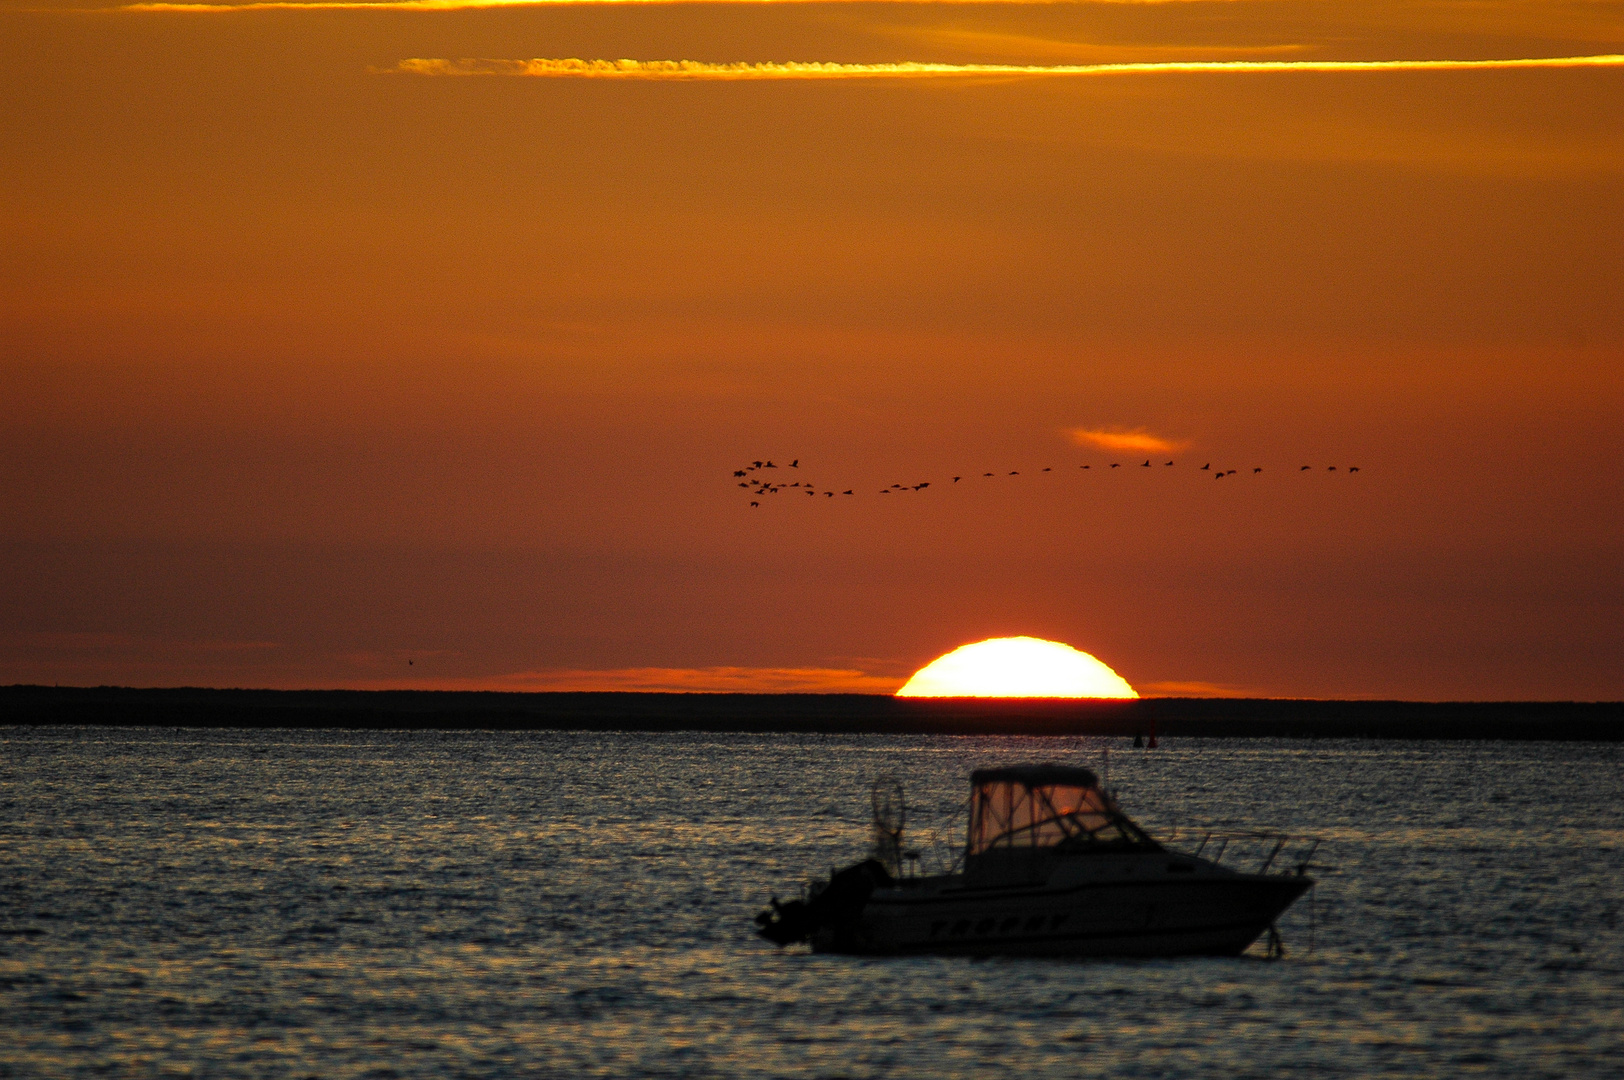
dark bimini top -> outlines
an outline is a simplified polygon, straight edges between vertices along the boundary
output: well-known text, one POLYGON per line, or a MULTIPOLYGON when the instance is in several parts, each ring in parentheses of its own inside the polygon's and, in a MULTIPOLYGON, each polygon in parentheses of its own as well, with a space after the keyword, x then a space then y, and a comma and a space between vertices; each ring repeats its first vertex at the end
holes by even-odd
POLYGON ((1097 787, 1098 781, 1094 773, 1086 768, 1045 763, 973 770, 970 779, 971 786, 980 786, 988 784, 1017 784, 1028 787, 1055 786, 1090 788, 1097 787))

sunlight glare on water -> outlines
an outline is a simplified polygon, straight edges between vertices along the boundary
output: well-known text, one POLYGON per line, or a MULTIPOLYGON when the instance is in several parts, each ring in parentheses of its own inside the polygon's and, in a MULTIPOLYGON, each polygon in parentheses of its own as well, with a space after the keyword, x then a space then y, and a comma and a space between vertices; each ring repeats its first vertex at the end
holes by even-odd
POLYGON ((1014 1068, 1036 1075, 1217 1076, 1601 1076, 1624 1058, 1624 943, 1617 922, 1624 855, 1620 748, 1594 744, 1171 740, 1155 751, 1112 750, 1111 777, 1126 810, 1161 837, 1196 826, 1276 828, 1324 836, 1318 889, 1282 919, 1288 958, 1122 962, 841 958, 778 950, 753 935, 751 919, 769 897, 865 854, 869 781, 888 772, 906 785, 912 839, 939 860, 963 839, 956 812, 972 766, 1043 760, 1098 765, 1103 740, 783 735, 220 731, 0 728, 0 1075, 191 1074, 202 1076, 611 1076, 956 1077, 1014 1068))

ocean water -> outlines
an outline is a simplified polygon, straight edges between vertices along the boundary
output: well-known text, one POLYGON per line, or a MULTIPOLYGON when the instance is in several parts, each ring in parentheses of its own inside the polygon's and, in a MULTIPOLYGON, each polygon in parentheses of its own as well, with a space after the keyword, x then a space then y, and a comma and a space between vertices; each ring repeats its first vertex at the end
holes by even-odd
POLYGON ((1624 754, 1617 745, 1323 741, 1171 740, 1155 751, 1132 751, 1122 740, 462 732, 293 732, 0 728, 0 1076, 395 1077, 956 1077, 960 1076, 1273 1077, 1281 1075, 1579 1077, 1624 1073, 1624 754), (1110 776, 1126 810, 1158 834, 1200 838, 1200 826, 1274 828, 1321 836, 1317 889, 1281 920, 1287 956, 1130 962, 842 958, 777 949, 753 935, 751 919, 769 898, 865 853, 870 780, 892 773, 907 789, 914 838, 939 858, 961 837, 951 821, 972 766, 1042 760, 1098 765, 1109 746, 1110 776))

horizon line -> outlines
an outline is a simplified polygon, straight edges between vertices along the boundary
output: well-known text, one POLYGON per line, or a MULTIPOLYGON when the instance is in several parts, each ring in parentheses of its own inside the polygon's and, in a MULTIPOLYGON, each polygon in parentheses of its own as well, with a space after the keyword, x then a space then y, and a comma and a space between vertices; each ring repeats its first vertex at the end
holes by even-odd
POLYGON ((380 694, 403 693, 430 694, 494 694, 560 697, 594 695, 661 697, 795 697, 808 698, 857 697, 913 703, 969 702, 974 703, 1005 702, 1127 706, 1151 701, 1280 702, 1428 705, 1579 705, 1624 706, 1624 699, 1528 698, 1409 698, 1378 696, 1329 697, 1284 695, 1210 694, 1187 695, 1151 694, 1133 698, 993 697, 979 696, 949 697, 901 697, 893 693, 863 690, 770 690, 516 689, 457 686, 418 687, 408 686, 377 686, 233 687, 196 685, 138 686, 111 684, 75 685, 32 683, 0 684, 0 693, 27 691, 162 693, 197 692, 229 694, 288 693, 380 694))

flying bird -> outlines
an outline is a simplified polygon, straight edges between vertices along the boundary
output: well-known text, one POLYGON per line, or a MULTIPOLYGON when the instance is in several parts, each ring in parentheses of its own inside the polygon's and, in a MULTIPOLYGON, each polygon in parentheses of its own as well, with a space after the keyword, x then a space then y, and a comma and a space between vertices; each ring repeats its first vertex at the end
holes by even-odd
MULTIPOLYGON (((819 492, 818 486, 810 482, 776 483, 760 478, 751 479, 749 474, 759 469, 780 468, 774 461, 753 461, 748 467, 732 471, 732 476, 739 480, 737 486, 747 489, 751 495, 778 494, 790 489, 804 490, 807 495, 815 497, 819 492)), ((933 482, 923 481, 913 484, 895 483, 878 493, 883 494, 918 492, 929 488, 933 482)), ((1238 474, 1241 470, 1236 468, 1213 470, 1210 460, 1199 468, 1212 473, 1217 479, 1238 474)), ((832 498, 838 493, 847 496, 855 495, 855 489, 845 489, 839 492, 831 490, 821 492, 825 497, 832 498)), ((986 472, 981 475, 985 478, 992 478, 999 475, 1022 476, 1021 470, 1011 470, 1006 473, 986 472)), ((1341 469, 1349 474, 1361 471, 1358 466, 1346 466, 1341 469)), ((799 469, 799 458, 787 462, 784 467, 799 469)), ((1139 465, 1148 469, 1155 464, 1154 460, 1146 458, 1139 465)), ((1258 466, 1250 469, 1253 476, 1265 472, 1264 467, 1258 466)), ((965 476, 955 475, 950 478, 953 484, 960 483, 965 476)), ((1123 467, 1122 462, 1109 462, 1108 467, 1112 469, 1123 467)), ((1319 467, 1305 464, 1300 467, 1300 471, 1309 471, 1319 467)), ((1079 464, 1080 471, 1092 469, 1092 464, 1079 464)), ((1165 468, 1176 464, 1176 460, 1167 460, 1162 463, 1165 468)), ((1326 471, 1339 472, 1339 466, 1325 466, 1326 471)), ((1053 467, 1045 466, 1038 471, 1046 473, 1054 471, 1053 467)), ((761 507, 760 501, 750 501, 751 508, 761 507)))

